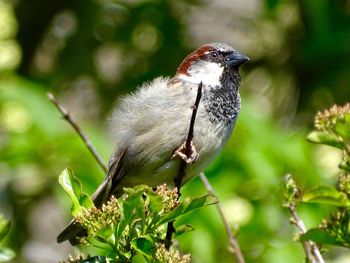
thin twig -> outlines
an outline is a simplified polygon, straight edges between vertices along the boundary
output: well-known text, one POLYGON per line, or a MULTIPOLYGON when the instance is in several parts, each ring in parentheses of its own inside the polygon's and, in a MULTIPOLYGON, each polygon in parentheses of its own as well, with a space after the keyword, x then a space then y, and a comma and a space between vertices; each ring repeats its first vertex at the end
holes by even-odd
MULTIPOLYGON (((192 107, 192 114, 189 129, 187 138, 186 143, 186 154, 189 155, 190 153, 191 145, 194 134, 194 126, 196 118, 198 107, 201 99, 202 93, 202 87, 203 85, 201 81, 198 86, 196 99, 194 104, 192 107)), ((186 164, 185 162, 182 163, 186 164)))
MULTIPOLYGON (((236 257, 238 263, 244 263, 245 261, 239 245, 238 241, 232 232, 223 212, 223 210, 220 203, 216 203, 216 206, 222 221, 224 225, 229 242, 234 254, 236 257)), ((202 182, 207 190, 207 192, 215 196, 216 196, 216 194, 212 186, 208 180, 205 174, 203 172, 199 175, 202 182)))
MULTIPOLYGON (((193 137, 195 120, 199 104, 202 94, 202 82, 200 82, 198 86, 196 99, 194 104, 192 107, 192 114, 187 138, 185 144, 185 153, 187 157, 190 157, 191 151, 191 145, 193 137)), ((175 187, 177 188, 178 194, 178 198, 179 198, 181 194, 180 189, 182 184, 182 180, 185 175, 185 169, 187 165, 187 163, 182 159, 181 158, 180 166, 178 174, 174 180, 175 187)), ((165 244, 166 249, 169 249, 171 244, 172 236, 175 231, 174 223, 173 221, 168 223, 166 235, 165 244)))
MULTIPOLYGON (((306 255, 308 259, 311 263, 325 263, 325 262, 316 244, 315 244, 311 241, 306 241, 302 242, 306 255)), ((297 227, 300 231, 303 234, 307 232, 307 230, 303 222, 298 215, 296 211, 295 205, 291 203, 288 207, 293 219, 293 222, 297 227)))
POLYGON ((48 92, 47 95, 48 98, 55 106, 60 112, 65 120, 70 124, 80 137, 90 152, 104 171, 107 172, 107 167, 103 160, 90 140, 84 133, 79 126, 72 118, 68 111, 61 105, 52 93, 48 92))
POLYGON ((325 262, 318 247, 315 243, 311 242, 310 243, 313 253, 317 259, 319 263, 325 263, 325 262))
MULTIPOLYGON (((296 225, 299 230, 303 234, 307 232, 307 230, 303 222, 297 213, 296 208, 296 204, 298 204, 300 200, 300 190, 298 187, 291 174, 287 174, 284 178, 285 195, 285 199, 283 203, 284 207, 288 208, 292 216, 291 221, 292 224, 296 225)), ((316 244, 311 241, 305 241, 301 242, 303 246, 306 256, 307 261, 313 263, 324 263, 324 259, 323 259, 319 250, 316 244)))
MULTIPOLYGON (((306 233, 306 231, 307 231, 305 226, 299 217, 293 204, 290 204, 288 207, 293 219, 293 224, 295 224, 300 231, 302 233, 306 233)), ((317 263, 317 262, 312 252, 312 249, 310 243, 307 241, 303 241, 302 244, 307 258, 310 263, 317 263)))
MULTIPOLYGON (((325 262, 322 256, 320 251, 315 243, 311 241, 305 241, 303 242, 302 242, 305 253, 308 260, 312 263, 323 263, 325 262)), ((307 231, 303 221, 301 220, 293 203, 288 204, 288 209, 292 216, 293 220, 293 224, 296 225, 302 234, 306 233, 307 231)))

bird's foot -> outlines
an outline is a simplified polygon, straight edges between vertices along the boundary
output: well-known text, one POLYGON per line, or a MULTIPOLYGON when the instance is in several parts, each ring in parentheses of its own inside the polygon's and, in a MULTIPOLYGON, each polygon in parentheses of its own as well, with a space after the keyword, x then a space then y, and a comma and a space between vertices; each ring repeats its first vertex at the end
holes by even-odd
POLYGON ((196 150, 195 146, 191 140, 190 148, 188 150, 186 147, 186 142, 183 143, 179 148, 175 150, 174 155, 173 153, 172 158, 174 158, 177 156, 178 156, 184 161, 188 164, 192 164, 198 159, 199 155, 196 150))

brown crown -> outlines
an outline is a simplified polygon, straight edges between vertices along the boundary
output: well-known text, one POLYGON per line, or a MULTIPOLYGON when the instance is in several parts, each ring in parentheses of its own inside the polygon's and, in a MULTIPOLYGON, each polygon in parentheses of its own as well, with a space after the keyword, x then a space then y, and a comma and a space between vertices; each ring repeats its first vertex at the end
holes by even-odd
POLYGON ((189 76, 188 70, 189 68, 193 63, 194 62, 204 57, 206 52, 215 50, 215 48, 209 45, 205 45, 200 47, 199 48, 188 55, 183 61, 177 69, 176 74, 183 74, 189 76))

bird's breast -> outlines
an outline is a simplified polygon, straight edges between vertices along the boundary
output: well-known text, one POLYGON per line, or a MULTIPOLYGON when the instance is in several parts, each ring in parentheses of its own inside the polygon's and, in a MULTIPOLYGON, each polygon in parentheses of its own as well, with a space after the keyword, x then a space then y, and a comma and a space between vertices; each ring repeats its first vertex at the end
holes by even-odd
POLYGON ((216 125, 225 125, 227 126, 235 122, 236 119, 240 110, 240 96, 237 89, 233 89, 227 88, 220 86, 208 86, 204 91, 202 101, 203 106, 210 122, 216 125))

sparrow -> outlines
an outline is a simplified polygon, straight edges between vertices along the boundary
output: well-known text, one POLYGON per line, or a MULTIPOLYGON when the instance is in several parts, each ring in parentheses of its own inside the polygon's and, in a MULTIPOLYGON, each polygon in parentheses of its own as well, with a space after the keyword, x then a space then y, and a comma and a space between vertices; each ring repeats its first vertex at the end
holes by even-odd
MULTIPOLYGON (((99 209, 112 195, 118 197, 122 195, 124 188, 144 184, 154 187, 164 183, 170 186, 174 185, 174 180, 178 173, 180 165, 182 159, 191 165, 185 166, 185 175, 182 181, 183 185, 204 170, 222 149, 230 137, 236 122, 241 105, 241 101, 239 93, 240 78, 239 67, 250 59, 225 43, 212 43, 201 46, 185 58, 178 68, 174 77, 159 77, 148 83, 142 85, 136 92, 121 99, 118 104, 110 121, 112 133, 117 141, 117 145, 110 159, 108 171, 104 180, 92 196, 93 204, 99 209), (196 98, 198 86, 202 82, 202 97, 198 107, 191 147, 191 154, 188 158, 183 152, 188 131, 189 124, 192 114, 192 107, 196 98)), ((57 238, 58 243, 68 240, 74 245, 78 244, 78 238, 87 235, 86 230, 76 223, 73 219, 57 238)))

